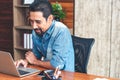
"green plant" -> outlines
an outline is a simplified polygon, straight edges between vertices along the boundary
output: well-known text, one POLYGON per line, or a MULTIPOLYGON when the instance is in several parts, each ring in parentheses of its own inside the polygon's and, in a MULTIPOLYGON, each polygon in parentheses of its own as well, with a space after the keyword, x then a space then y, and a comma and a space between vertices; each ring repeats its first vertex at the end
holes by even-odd
POLYGON ((53 3, 52 6, 53 10, 53 14, 55 18, 59 18, 60 20, 64 18, 65 18, 66 14, 65 16, 65 11, 63 11, 61 4, 60 5, 57 1, 56 3, 53 3))

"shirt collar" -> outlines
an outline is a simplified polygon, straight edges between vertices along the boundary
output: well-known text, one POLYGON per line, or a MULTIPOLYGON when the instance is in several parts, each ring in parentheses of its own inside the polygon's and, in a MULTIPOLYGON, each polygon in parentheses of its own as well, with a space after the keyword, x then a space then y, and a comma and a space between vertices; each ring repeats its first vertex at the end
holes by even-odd
POLYGON ((51 34, 53 31, 55 23, 55 20, 53 20, 51 25, 47 31, 46 33, 49 34, 51 34))
POLYGON ((55 23, 55 20, 53 20, 51 25, 48 30, 47 30, 43 36, 45 37, 43 38, 49 38, 49 37, 52 33, 54 29, 55 25, 54 27, 55 23))

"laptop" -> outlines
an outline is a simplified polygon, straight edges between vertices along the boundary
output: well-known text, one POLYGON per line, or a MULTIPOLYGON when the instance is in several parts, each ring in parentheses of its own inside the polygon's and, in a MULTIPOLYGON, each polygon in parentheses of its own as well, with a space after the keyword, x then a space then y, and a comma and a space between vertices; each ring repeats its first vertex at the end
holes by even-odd
POLYGON ((41 71, 36 69, 31 68, 27 68, 21 67, 16 68, 15 63, 14 65, 14 61, 10 53, 9 52, 1 51, 0 52, 0 73, 3 73, 12 75, 20 77, 26 76, 31 74, 38 73, 41 71))

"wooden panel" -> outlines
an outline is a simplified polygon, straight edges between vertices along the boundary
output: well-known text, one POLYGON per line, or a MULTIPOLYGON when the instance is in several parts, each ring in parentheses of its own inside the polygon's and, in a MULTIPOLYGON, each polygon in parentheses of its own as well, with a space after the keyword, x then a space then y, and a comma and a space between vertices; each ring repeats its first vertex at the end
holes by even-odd
POLYGON ((110 69, 111 71, 110 75, 111 77, 115 77, 120 78, 120 0, 113 0, 113 9, 112 14, 113 12, 112 17, 112 26, 111 31, 112 29, 111 38, 111 65, 110 69))
POLYGON ((48 1, 57 2, 55 1, 62 2, 73 2, 75 0, 50 0, 48 1))
MULTIPOLYGON (((66 16, 65 19, 64 19, 61 21, 69 27, 67 28, 73 29, 74 25, 74 2, 65 2, 59 1, 59 2, 62 6, 64 11, 66 12, 66 16)), ((54 3, 53 1, 52 3, 54 3)))
POLYGON ((94 74, 98 75, 109 76, 110 70, 110 57, 111 55, 110 50, 111 46, 110 48, 111 35, 110 37, 111 31, 111 6, 112 0, 75 0, 75 35, 83 37, 90 37, 95 38, 95 44, 93 46, 90 56, 90 60, 88 66, 88 73, 94 74))
POLYGON ((74 18, 74 15, 73 17, 74 13, 73 8, 73 3, 61 3, 61 6, 62 4, 64 11, 65 9, 66 14, 66 18, 63 20, 63 24, 64 22, 68 27, 69 28, 73 28, 73 26, 74 20, 73 22, 74 18))
POLYGON ((4 0, 0 0, 0 50, 8 51, 12 53, 13 53, 13 36, 12 38, 13 33, 11 32, 13 32, 12 28, 13 24, 13 18, 12 14, 13 16, 12 7, 13 9, 12 4, 12 0, 6 0, 8 1, 4 0))

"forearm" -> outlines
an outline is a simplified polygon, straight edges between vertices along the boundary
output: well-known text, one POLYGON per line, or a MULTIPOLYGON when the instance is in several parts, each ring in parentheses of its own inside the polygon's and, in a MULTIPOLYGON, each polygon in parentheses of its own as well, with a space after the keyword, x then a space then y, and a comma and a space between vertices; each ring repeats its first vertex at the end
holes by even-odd
POLYGON ((54 66, 53 68, 49 61, 45 61, 37 60, 36 61, 35 60, 33 64, 39 66, 49 69, 54 69, 54 66))
POLYGON ((28 52, 27 51, 25 55, 27 62, 28 60, 28 63, 35 65, 36 65, 50 69, 54 69, 51 65, 49 61, 44 61, 38 60, 34 54, 32 53, 34 52, 29 51, 28 52))

